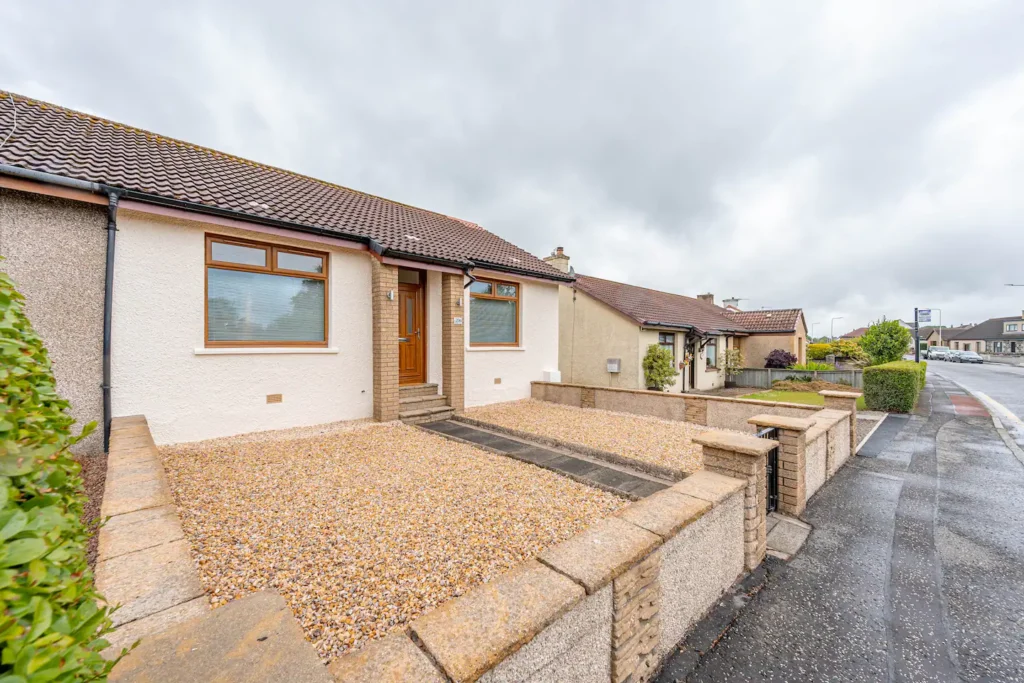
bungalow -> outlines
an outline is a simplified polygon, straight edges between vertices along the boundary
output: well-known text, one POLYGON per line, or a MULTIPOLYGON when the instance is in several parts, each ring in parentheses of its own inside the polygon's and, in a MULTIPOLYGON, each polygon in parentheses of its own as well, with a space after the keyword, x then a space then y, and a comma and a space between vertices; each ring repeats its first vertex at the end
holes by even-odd
POLYGON ((977 325, 964 328, 959 330, 948 339, 947 345, 953 349, 998 355, 1024 355, 1024 314, 1021 316, 1014 316, 990 319, 977 325))
MULTIPOLYGON (((763 366, 763 357, 776 348, 792 350, 803 363, 806 353, 806 330, 800 309, 744 312, 716 306, 712 295, 706 294, 694 298, 579 274, 575 274, 575 281, 561 286, 560 299, 559 368, 563 382, 634 389, 646 387, 641 362, 650 345, 657 344, 669 350, 680 373, 667 391, 676 392, 708 390, 723 387, 725 380, 722 353, 730 349, 739 349, 751 367, 763 366)), ((545 261, 568 274, 570 257, 559 246, 545 261)))
MULTIPOLYGON (((111 417, 145 413, 157 443, 189 441, 242 433, 365 418, 418 421, 445 417, 465 407, 528 397, 531 381, 543 379, 558 366, 558 286, 573 278, 475 224, 431 212, 68 109, 13 95, 18 124, 0 150, 0 264, 26 296, 26 309, 50 351, 60 392, 71 400, 76 419, 109 425, 111 417)), ((106 446, 103 433, 82 444, 86 452, 98 452, 106 446)), ((13 122, 11 112, 0 105, 0 122, 13 122)))

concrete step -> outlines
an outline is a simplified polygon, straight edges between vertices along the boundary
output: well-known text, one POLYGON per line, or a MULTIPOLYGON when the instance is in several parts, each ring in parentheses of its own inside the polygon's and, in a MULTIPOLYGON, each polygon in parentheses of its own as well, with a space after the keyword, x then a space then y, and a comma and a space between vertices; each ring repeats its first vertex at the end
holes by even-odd
POLYGON ((400 386, 400 398, 423 396, 434 396, 438 395, 438 385, 435 383, 425 383, 423 384, 416 384, 400 386))
POLYGON ((399 412, 399 417, 402 422, 412 425, 451 419, 454 413, 451 407, 446 406, 405 411, 399 412))
POLYGON ((114 683, 146 683, 157 681, 164 683, 190 683, 196 681, 245 681, 249 683, 275 683, 283 680, 292 683, 332 683, 333 678, 320 661, 312 645, 306 641, 299 623, 292 615, 283 598, 275 592, 262 591, 234 601, 201 617, 180 624, 158 634, 142 638, 141 644, 114 667, 108 680, 114 683))
POLYGON ((443 395, 425 395, 421 396, 400 397, 400 412, 438 407, 444 407, 448 406, 447 397, 443 395))

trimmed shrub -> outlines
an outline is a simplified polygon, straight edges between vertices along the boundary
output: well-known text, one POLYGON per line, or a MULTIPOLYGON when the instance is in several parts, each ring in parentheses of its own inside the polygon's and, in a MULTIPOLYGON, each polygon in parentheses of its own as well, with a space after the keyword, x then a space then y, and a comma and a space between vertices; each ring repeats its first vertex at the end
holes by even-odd
POLYGON ((816 343, 807 345, 807 356, 808 360, 824 360, 829 353, 832 353, 832 345, 827 343, 816 343))
POLYGON ((900 360, 906 354, 911 342, 911 333, 896 320, 883 319, 870 326, 860 341, 861 346, 871 358, 872 364, 882 364, 900 360))
POLYGON ((797 357, 791 353, 781 349, 775 349, 768 354, 765 358, 765 368, 783 369, 788 368, 797 362, 797 357))
POLYGON ((916 404, 920 392, 924 386, 926 371, 925 365, 908 361, 896 361, 866 368, 863 375, 865 403, 868 410, 874 410, 903 413, 910 412, 916 404))
POLYGON ((651 344, 648 348, 645 356, 642 361, 642 366, 647 388, 662 391, 674 381, 675 377, 679 375, 673 364, 673 356, 672 352, 656 344, 651 344))
POLYGON ((92 422, 76 437, 70 432, 75 420, 66 412, 70 404, 58 396, 47 352, 24 313, 23 300, 6 273, 0 272, 0 392, 6 404, 0 420, 0 604, 0 681, 103 680, 114 664, 98 655, 108 644, 101 636, 112 630, 107 607, 100 608, 85 555, 89 534, 81 519, 84 496, 79 466, 67 449, 96 428, 92 422))

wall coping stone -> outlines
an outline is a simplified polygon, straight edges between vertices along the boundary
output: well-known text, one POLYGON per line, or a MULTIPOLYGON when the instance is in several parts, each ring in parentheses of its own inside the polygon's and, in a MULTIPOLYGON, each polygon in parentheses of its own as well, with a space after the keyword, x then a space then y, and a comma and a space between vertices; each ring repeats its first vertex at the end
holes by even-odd
POLYGON ((419 649, 405 633, 394 633, 382 639, 369 644, 352 654, 335 659, 328 668, 329 673, 340 683, 404 683, 411 681, 426 683, 446 683, 446 679, 436 668, 424 652, 419 649))
POLYGON ((744 489, 747 484, 744 480, 705 470, 699 470, 680 482, 672 486, 669 490, 675 493, 686 495, 710 502, 716 508, 721 502, 735 493, 744 489))
POLYGON ((535 381, 530 384, 550 386, 578 388, 662 397, 677 400, 695 399, 709 401, 769 406, 778 406, 812 412, 818 408, 804 404, 770 401, 765 400, 692 393, 682 393, 654 392, 642 389, 630 389, 593 385, 573 384, 558 382, 535 381))
POLYGON ((568 576, 586 588, 587 594, 593 594, 616 578, 661 544, 663 540, 658 536, 618 517, 611 517, 603 520, 585 530, 581 533, 543 552, 539 557, 543 563, 568 576))
POLYGON ((809 418, 797 418, 785 416, 763 414, 749 418, 747 422, 754 425, 766 427, 771 427, 793 431, 804 432, 811 428, 814 424, 814 420, 809 418))
MULTIPOLYGON (((776 441, 739 433, 720 431, 703 432, 692 439, 693 443, 708 447, 756 457, 765 455, 780 444, 776 441)), ((773 418, 777 416, 763 416, 773 418)), ((807 421, 809 427, 811 421, 807 421)), ((751 418, 752 421, 757 418, 751 418)))
POLYGON ((531 560, 420 617, 412 622, 410 629, 453 681, 474 681, 518 649, 584 598, 584 590, 572 580, 536 561, 531 560))
POLYGON ((837 398, 848 398, 855 399, 860 398, 863 394, 859 392, 853 392, 833 390, 822 390, 817 393, 823 396, 837 398))
POLYGON ((687 526, 698 520, 713 507, 711 502, 667 489, 654 494, 620 510, 614 516, 622 519, 658 535, 667 540, 687 526))

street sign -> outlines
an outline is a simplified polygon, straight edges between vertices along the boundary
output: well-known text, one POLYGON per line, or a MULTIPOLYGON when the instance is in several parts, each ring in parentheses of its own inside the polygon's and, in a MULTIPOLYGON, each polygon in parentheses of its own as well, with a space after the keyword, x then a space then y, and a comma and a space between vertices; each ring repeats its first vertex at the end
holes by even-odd
POLYGON ((918 323, 927 323, 931 322, 931 309, 920 309, 918 312, 918 323))

